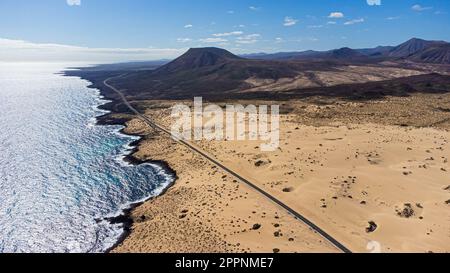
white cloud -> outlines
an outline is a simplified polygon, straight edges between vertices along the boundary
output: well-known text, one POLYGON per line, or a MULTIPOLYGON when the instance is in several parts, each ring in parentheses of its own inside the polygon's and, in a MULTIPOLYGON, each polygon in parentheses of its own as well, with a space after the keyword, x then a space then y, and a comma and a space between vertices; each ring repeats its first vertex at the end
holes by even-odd
POLYGON ((305 37, 301 38, 298 38, 291 41, 301 43, 308 42, 318 42, 319 40, 318 38, 312 37, 305 37))
POLYGON ((315 29, 319 28, 323 28, 323 25, 309 25, 308 28, 315 29))
POLYGON ((253 11, 258 11, 262 8, 254 6, 250 6, 249 9, 253 11))
POLYGON ((343 18, 345 17, 343 13, 341 12, 333 12, 327 17, 330 18, 343 18))
POLYGON ((287 27, 296 25, 298 22, 298 20, 288 16, 286 18, 285 16, 284 23, 283 25, 287 27))
POLYGON ((356 19, 345 22, 344 25, 351 25, 365 22, 365 19, 363 18, 359 18, 361 19, 356 19))
POLYGON ((249 34, 251 35, 241 36, 236 39, 236 43, 241 44, 252 44, 258 42, 261 35, 259 34, 249 34))
POLYGON ((386 20, 396 20, 400 19, 400 16, 390 16, 392 17, 387 17, 386 20))
POLYGON ((276 37, 278 38, 275 38, 275 43, 283 43, 284 41, 284 39, 280 37, 276 37))
POLYGON ((244 33, 241 31, 232 31, 234 32, 219 33, 213 34, 213 36, 218 37, 236 36, 242 35, 244 33))
POLYGON ((178 37, 177 42, 181 43, 185 43, 190 42, 193 40, 189 38, 179 38, 178 37))
POLYGON ((183 27, 185 28, 191 28, 194 26, 192 24, 188 24, 183 27))
POLYGON ((424 7, 418 4, 415 5, 410 8, 414 11, 419 12, 420 12, 428 10, 430 10, 434 7, 424 7))
POLYGON ((198 40, 203 43, 223 43, 228 41, 228 40, 221 38, 206 38, 198 40))
POLYGON ((244 37, 245 38, 258 38, 262 36, 259 34, 251 34, 244 37))
POLYGON ((67 4, 70 6, 80 6, 81 4, 81 0, 66 0, 67 4))
POLYGON ((234 14, 236 12, 234 10, 230 10, 226 12, 229 14, 234 14))
POLYGON ((92 48, 68 45, 47 43, 36 43, 20 40, 4 39, 0 38, 0 60, 8 62, 81 62, 100 63, 130 61, 149 60, 172 58, 176 57, 183 53, 186 49, 156 48, 149 47, 147 48, 92 48))
POLYGON ((380 6, 381 4, 381 0, 367 0, 367 4, 371 6, 380 6))
POLYGON ((328 21, 327 24, 329 25, 333 25, 338 24, 334 21, 328 21))

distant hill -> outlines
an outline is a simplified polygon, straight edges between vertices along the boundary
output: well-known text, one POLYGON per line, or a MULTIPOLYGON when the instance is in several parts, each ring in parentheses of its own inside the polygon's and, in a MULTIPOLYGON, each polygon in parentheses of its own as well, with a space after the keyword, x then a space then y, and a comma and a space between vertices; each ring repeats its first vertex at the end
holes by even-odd
POLYGON ((354 61, 358 59, 366 58, 365 55, 355 50, 345 47, 339 49, 321 52, 317 51, 306 51, 291 55, 290 60, 331 60, 338 61, 336 60, 347 61, 354 61))
POLYGON ((306 58, 315 56, 316 55, 322 53, 319 51, 307 50, 309 51, 293 52, 282 52, 270 54, 262 53, 250 54, 242 55, 242 57, 249 59, 270 60, 289 60, 306 58))
POLYGON ((251 58, 263 60, 351 60, 357 58, 362 58, 367 56, 355 50, 346 47, 339 49, 327 51, 315 51, 311 50, 299 52, 283 52, 271 54, 250 54, 244 56, 247 58, 251 58))
POLYGON ((357 49, 357 51, 367 56, 374 57, 384 56, 385 55, 395 48, 394 46, 377 46, 379 47, 362 49, 357 49))
POLYGON ((408 57, 408 59, 413 61, 430 63, 441 64, 450 64, 450 44, 446 43, 446 44, 433 45, 426 48, 408 57))
POLYGON ((424 50, 430 47, 438 45, 446 44, 446 42, 440 41, 429 41, 421 39, 415 38, 413 38, 404 43, 401 44, 392 49, 388 54, 389 57, 401 58, 405 58, 424 50))
POLYGON ((344 48, 333 50, 320 55, 319 56, 319 57, 327 59, 328 59, 351 60, 363 58, 367 57, 367 56, 357 51, 347 47, 344 47, 344 48))
POLYGON ((195 69, 223 64, 234 60, 238 60, 242 59, 226 50, 212 47, 206 48, 193 48, 189 49, 186 53, 181 56, 168 64, 163 66, 156 70, 156 73, 175 73, 179 71, 195 69))

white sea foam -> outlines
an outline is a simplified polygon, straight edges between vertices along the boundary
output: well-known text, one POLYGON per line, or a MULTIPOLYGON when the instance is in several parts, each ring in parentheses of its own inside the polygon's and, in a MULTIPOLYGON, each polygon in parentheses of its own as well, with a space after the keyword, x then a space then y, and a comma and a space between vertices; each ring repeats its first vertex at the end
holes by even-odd
POLYGON ((124 163, 123 157, 131 152, 130 142, 140 138, 119 133, 123 126, 95 126, 96 116, 109 112, 98 109, 98 105, 107 101, 101 99, 98 90, 86 88, 90 83, 75 77, 64 77, 53 72, 61 71, 61 67, 43 67, 42 65, 28 66, 0 66, 0 88, 2 92, 0 107, 4 111, 0 123, 4 129, 0 134, 0 142, 4 148, 0 160, 0 194, 1 198, 0 207, 0 252, 101 252, 112 246, 117 240, 123 231, 122 227, 95 220, 118 212, 136 202, 142 201, 159 194, 175 179, 160 166, 152 164, 143 164, 136 166, 124 163), (15 133, 20 127, 20 134, 15 133))

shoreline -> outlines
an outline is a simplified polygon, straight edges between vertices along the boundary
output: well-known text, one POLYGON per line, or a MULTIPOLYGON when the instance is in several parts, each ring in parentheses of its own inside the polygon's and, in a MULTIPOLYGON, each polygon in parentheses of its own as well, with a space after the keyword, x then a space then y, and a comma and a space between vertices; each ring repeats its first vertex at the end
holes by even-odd
MULTIPOLYGON (((304 108, 299 104, 296 109, 304 109, 311 112, 314 124, 307 126, 297 113, 283 116, 282 139, 284 149, 274 154, 265 154, 254 150, 255 145, 248 142, 197 142, 199 146, 244 176, 251 177, 269 192, 301 211, 343 242, 356 252, 365 252, 367 242, 373 240, 383 243, 383 250, 389 252, 400 252, 407 251, 420 252, 433 251, 437 252, 446 251, 442 243, 446 241, 444 220, 436 215, 447 215, 444 209, 445 191, 443 176, 448 168, 447 160, 444 152, 448 137, 446 128, 416 128, 418 124, 429 124, 446 116, 424 115, 423 120, 396 119, 397 114, 402 115, 401 109, 392 116, 371 124, 367 118, 355 123, 345 120, 329 124, 315 115, 319 106, 304 108), (418 204, 413 217, 398 215, 409 204, 418 204), (410 235, 423 238, 422 245, 417 244, 401 232, 406 226, 410 226, 410 235), (378 225, 375 231, 368 230, 367 225, 373 222, 378 225), (269 163, 262 166, 255 165, 256 160, 262 160, 269 163), (406 127, 396 125, 399 120, 412 127, 406 127), (297 157, 311 159, 304 162, 298 161, 297 157), (417 141, 408 142, 409 137, 417 137, 417 141), (383 179, 375 179, 381 170, 383 179), (366 139, 369 132, 373 133, 373 137, 366 139), (299 162, 291 166, 285 162, 299 162), (351 142, 353 149, 346 148, 351 142), (350 174, 353 180, 347 180, 350 174)), ((175 190, 180 189, 197 178, 200 186, 202 177, 205 173, 186 170, 180 160, 186 160, 185 152, 173 152, 166 146, 168 153, 155 153, 152 147, 163 139, 150 139, 144 140, 137 157, 166 159, 180 171, 180 181, 175 190)), ((158 207, 167 204, 158 200, 137 209, 133 216, 137 224, 135 232, 125 244, 116 250, 120 252, 135 251, 137 244, 141 245, 147 234, 144 228, 159 226, 139 222, 140 215, 158 215, 158 207)), ((434 102, 438 97, 418 97, 364 103, 368 110, 390 107, 398 102, 409 110, 416 103, 434 102)), ((168 109, 151 108, 151 104, 146 114, 169 127, 168 109)), ((359 104, 339 104, 334 111, 338 114, 341 107, 345 112, 344 119, 351 118, 353 110, 362 111, 359 104)), ((141 121, 129 122, 132 132, 142 132, 144 125, 141 121)), ((193 163, 203 170, 210 170, 207 165, 193 163)), ((171 191, 165 199, 174 200, 174 195, 171 191)), ((222 223, 215 218, 208 218, 215 223, 222 223)), ((234 222, 224 221, 225 225, 234 222)), ((140 248, 145 251, 152 248, 140 248)))
MULTIPOLYGON (((126 162, 133 165, 139 165, 147 163, 156 164, 172 175, 174 177, 173 181, 169 184, 157 195, 155 195, 141 201, 133 203, 127 208, 122 210, 120 215, 105 219, 112 224, 122 224, 124 231, 115 244, 104 252, 107 253, 111 253, 119 249, 131 235, 133 225, 139 222, 142 218, 136 220, 133 214, 138 211, 140 207, 142 207, 149 202, 165 195, 169 190, 175 186, 179 179, 177 172, 166 160, 141 160, 135 156, 139 151, 140 144, 145 141, 144 137, 138 133, 134 134, 126 131, 128 127, 127 123, 135 119, 134 113, 131 118, 116 118, 112 116, 115 114, 126 114, 123 112, 114 111, 114 106, 121 103, 122 99, 119 99, 117 103, 116 98, 106 98, 108 91, 104 91, 105 86, 99 87, 95 87, 92 85, 88 88, 94 88, 100 91, 100 94, 110 101, 98 107, 108 112, 101 116, 97 117, 97 125, 103 126, 112 125, 116 125, 125 126, 119 132, 122 134, 139 138, 129 144, 130 148, 129 153, 122 159, 126 162)), ((297 217, 292 218, 297 222, 297 217)), ((320 239, 318 244, 323 244, 320 239)), ((278 219, 278 215, 274 218, 278 219)), ((324 236, 318 236, 321 238, 324 236)), ((333 245, 331 248, 335 248, 333 245)), ((329 247, 328 245, 325 249, 329 247)))
MULTIPOLYGON (((139 143, 141 142, 141 139, 132 142, 128 145, 132 148, 128 154, 122 159, 127 163, 136 166, 145 164, 149 164, 156 165, 169 175, 173 177, 173 181, 165 185, 160 193, 145 198, 140 201, 134 202, 129 203, 126 208, 122 209, 118 215, 111 217, 105 217, 101 219, 108 222, 113 225, 122 224, 123 231, 116 242, 110 247, 105 250, 104 253, 110 253, 127 239, 127 238, 131 233, 131 229, 134 223, 132 216, 133 211, 145 203, 165 194, 170 188, 174 186, 178 178, 175 170, 172 169, 167 162, 159 160, 149 160, 143 161, 136 158, 132 155, 138 150, 139 143)), ((119 132, 125 135, 130 135, 123 132, 124 128, 119 132)), ((105 126, 103 125, 97 124, 100 126, 105 126)))
MULTIPOLYGON (((337 252, 336 248, 321 236, 314 232, 305 224, 287 212, 279 209, 269 200, 260 195, 247 185, 241 185, 235 180, 226 186, 229 175, 207 162, 193 173, 179 164, 187 159, 173 159, 178 156, 184 157, 185 153, 177 154, 149 154, 142 156, 142 152, 146 150, 149 144, 154 147, 158 147, 161 141, 166 144, 172 140, 155 133, 156 139, 143 137, 153 132, 134 131, 133 126, 137 119, 130 111, 124 111, 120 100, 98 81, 96 85, 87 77, 77 76, 92 83, 89 87, 97 89, 104 98, 111 101, 98 107, 109 112, 97 118, 97 125, 120 125, 126 127, 120 130, 122 134, 140 137, 128 145, 133 147, 124 160, 132 164, 156 163, 174 176, 174 180, 157 195, 131 205, 118 216, 106 219, 112 224, 123 224, 124 232, 113 246, 106 250, 105 253, 118 252, 173 252, 177 253, 194 252, 270 253, 286 252, 292 253, 297 252, 337 252), (156 238, 147 243, 146 233, 167 225, 179 227, 167 234, 151 234, 156 238), (199 193, 212 203, 209 208, 203 208, 208 202, 201 202, 194 196, 199 193), (153 228, 145 226, 147 221, 153 221, 158 215, 162 217, 153 228), (184 207, 177 212, 178 198, 186 199, 186 203, 181 201, 184 207), (181 236, 180 240, 188 240, 185 245, 177 245, 176 236, 181 236), (234 220, 250 226, 246 229, 239 224, 233 224, 234 220), (155 215, 147 216, 152 210, 161 211, 155 215), (247 208, 243 211, 237 212, 235 206, 247 208), (199 190, 193 190, 191 184, 198 184, 199 190), (220 185, 220 193, 212 189, 220 185), (197 208, 197 213, 192 212, 193 220, 188 215, 197 208), (212 197, 214 193, 226 199, 212 197), (244 238, 242 233, 253 233, 244 238), (273 215, 272 221, 268 215, 273 215), (267 243, 261 244, 261 239, 267 243), (283 235, 284 228, 287 234, 283 235), (247 221, 255 221, 253 224, 247 221), (169 237, 173 239, 165 241, 169 237)), ((197 162, 205 159, 195 154, 190 158, 197 162)), ((167 146, 157 151, 167 150, 172 152, 173 147, 167 146)))
MULTIPOLYGON (((171 187, 173 187, 178 179, 176 171, 170 167, 168 163, 162 160, 140 160, 133 155, 138 151, 140 143, 143 141, 143 137, 137 134, 132 134, 125 132, 127 120, 114 119, 107 121, 103 120, 106 118, 112 118, 109 116, 115 113, 111 109, 106 106, 109 104, 114 102, 112 101, 98 106, 99 109, 109 111, 109 113, 96 117, 96 126, 108 126, 119 125, 125 127, 117 131, 124 136, 136 137, 140 138, 131 142, 127 145, 131 148, 123 158, 123 161, 134 166, 149 164, 158 166, 169 175, 173 177, 173 180, 165 186, 159 194, 153 195, 136 202, 132 202, 125 207, 118 215, 111 217, 105 217, 100 220, 105 220, 113 225, 117 225, 121 224, 123 231, 115 243, 104 251, 104 253, 110 253, 127 239, 131 233, 131 229, 134 223, 132 216, 133 211, 145 203, 165 194, 171 187)), ((103 96, 101 89, 89 86, 87 87, 93 89, 98 89, 103 96)), ((89 80, 82 78, 83 79, 89 81, 89 80)))
MULTIPOLYGON (((173 180, 165 186, 159 194, 153 195, 136 202, 132 202, 116 216, 110 217, 106 217, 101 220, 107 220, 110 224, 115 225, 121 224, 123 231, 115 243, 104 251, 104 253, 110 253, 125 241, 130 236, 132 227, 134 223, 132 216, 133 211, 147 202, 165 194, 171 187, 173 187, 178 179, 176 171, 170 167, 168 163, 162 160, 140 160, 133 155, 138 151, 140 143, 143 141, 143 137, 137 134, 132 134, 125 132, 127 120, 113 119, 108 122, 103 119, 112 117, 109 117, 114 114, 113 110, 107 107, 107 105, 115 102, 113 101, 98 106, 98 108, 109 112, 96 118, 96 126, 108 126, 119 125, 124 127, 117 132, 126 136, 136 137, 140 138, 131 142, 127 145, 131 148, 123 158, 123 161, 134 166, 149 164, 156 165, 169 175, 173 177, 173 180)), ((100 90, 100 94, 104 96, 101 89, 88 86, 88 88, 100 90)))
MULTIPOLYGON (((294 110, 283 115, 284 123, 282 138, 284 149, 274 154, 264 154, 254 150, 255 143, 213 143, 201 142, 195 143, 245 176, 253 177, 258 184, 272 194, 307 215, 356 251, 365 252, 367 240, 380 241, 387 252, 404 252, 445 251, 445 221, 437 215, 446 214, 443 201, 446 197, 442 177, 449 166, 444 152, 448 137, 448 124, 431 125, 448 117, 445 111, 435 112, 428 107, 447 109, 450 96, 426 94, 407 97, 392 97, 384 100, 363 102, 333 101, 324 106, 312 100, 290 102, 287 106, 294 110), (399 212, 409 204, 418 204, 413 216, 403 217, 399 212), (406 226, 410 227, 410 234, 424 239, 420 246, 406 237, 402 231, 406 226), (421 115, 420 119, 407 114, 412 107, 421 115), (367 230, 367 223, 377 223, 376 231, 367 230), (386 173, 381 180, 372 178, 382 170, 386 173), (268 163, 262 166, 254 164, 257 159, 268 163), (419 139, 414 142, 407 142, 412 135, 419 139), (353 143, 352 149, 346 149, 346 144, 353 143), (368 132, 377 136, 367 139, 368 132), (291 166, 285 162, 299 162, 291 166), (391 113, 382 116, 373 113, 391 113), (311 160, 298 161, 298 157, 311 160), (345 177, 352 177, 350 184, 345 177), (428 160, 431 154, 434 161, 428 160)), ((126 157, 129 163, 140 164, 157 159, 177 174, 177 179, 159 195, 129 208, 118 218, 128 229, 121 240, 107 252, 264 252, 332 252, 329 248, 281 213, 259 196, 210 164, 164 136, 154 132, 133 115, 125 111, 122 104, 104 87, 92 84, 110 102, 100 107, 111 112, 98 118, 98 124, 127 126, 120 132, 141 138, 132 142, 133 148, 126 157)), ((170 102, 146 102, 148 109, 146 113, 164 125, 168 125, 167 113, 170 102)))
POLYGON ((106 249, 103 253, 110 253, 127 239, 131 233, 131 229, 134 223, 132 216, 133 211, 147 202, 165 194, 171 187, 173 187, 178 179, 177 173, 166 161, 160 160, 141 160, 133 155, 140 149, 138 147, 143 140, 143 136, 136 134, 132 134, 125 132, 126 128, 126 123, 132 119, 124 118, 122 119, 111 117, 119 112, 114 111, 114 106, 117 100, 106 91, 104 86, 97 86, 88 78, 81 75, 68 75, 68 72, 74 72, 72 71, 63 71, 61 74, 66 77, 77 77, 90 83, 87 88, 100 91, 99 92, 100 99, 106 100, 108 101, 97 106, 98 110, 107 111, 105 114, 95 117, 95 126, 120 126, 124 127, 117 132, 123 135, 131 137, 137 137, 138 139, 131 141, 128 145, 130 149, 128 150, 126 155, 124 155, 123 160, 126 163, 136 166, 147 164, 156 165, 169 175, 173 177, 173 180, 165 186, 159 194, 153 195, 136 202, 131 202, 125 206, 127 207, 120 210, 116 216, 100 218, 96 221, 106 221, 113 225, 122 225, 123 232, 112 246, 106 249))

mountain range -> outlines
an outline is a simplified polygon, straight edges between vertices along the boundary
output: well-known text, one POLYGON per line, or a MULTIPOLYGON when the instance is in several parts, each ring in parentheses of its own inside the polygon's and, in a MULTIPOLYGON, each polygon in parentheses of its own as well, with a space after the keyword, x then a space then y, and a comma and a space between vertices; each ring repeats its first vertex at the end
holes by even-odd
POLYGON ((296 78, 302 71, 313 70, 331 70, 334 64, 331 62, 311 62, 289 61, 248 59, 237 56, 223 49, 210 47, 211 48, 201 48, 191 49, 181 56, 173 61, 154 70, 145 70, 137 71, 123 77, 116 83, 119 87, 128 89, 128 93, 138 97, 145 93, 151 92, 153 97, 157 97, 165 98, 169 96, 173 98, 183 97, 187 95, 194 95, 203 96, 213 93, 231 92, 246 89, 254 86, 248 82, 251 79, 270 81, 277 81, 283 78, 296 78))
POLYGON ((360 49, 351 49, 346 47, 344 48, 327 51, 311 51, 313 50, 298 52, 285 52, 270 54, 263 54, 265 53, 244 55, 243 57, 252 59, 275 60, 339 60, 356 61, 358 60, 362 62, 372 59, 385 60, 385 59, 398 60, 408 60, 418 62, 423 62, 439 64, 450 64, 450 43, 442 41, 429 41, 417 38, 413 38, 397 46, 379 46, 374 48, 360 49))
MULTIPOLYGON (((270 54, 258 54, 239 56, 233 54, 223 49, 211 47, 190 49, 180 57, 155 69, 137 69, 111 81, 119 88, 126 91, 126 95, 133 99, 182 99, 200 96, 210 98, 219 96, 234 98, 238 95, 250 93, 266 92, 268 96, 276 92, 290 92, 294 90, 302 90, 318 88, 328 88, 333 86, 357 84, 395 80, 399 78, 412 77, 428 74, 437 71, 422 68, 426 65, 441 65, 450 64, 450 44, 442 41, 428 41, 414 38, 395 47, 385 46, 363 49, 344 48, 321 52, 315 51, 293 52, 270 54)), ((420 77, 413 80, 435 79, 435 77, 420 77)), ((406 84, 399 85, 409 90, 406 84)))

